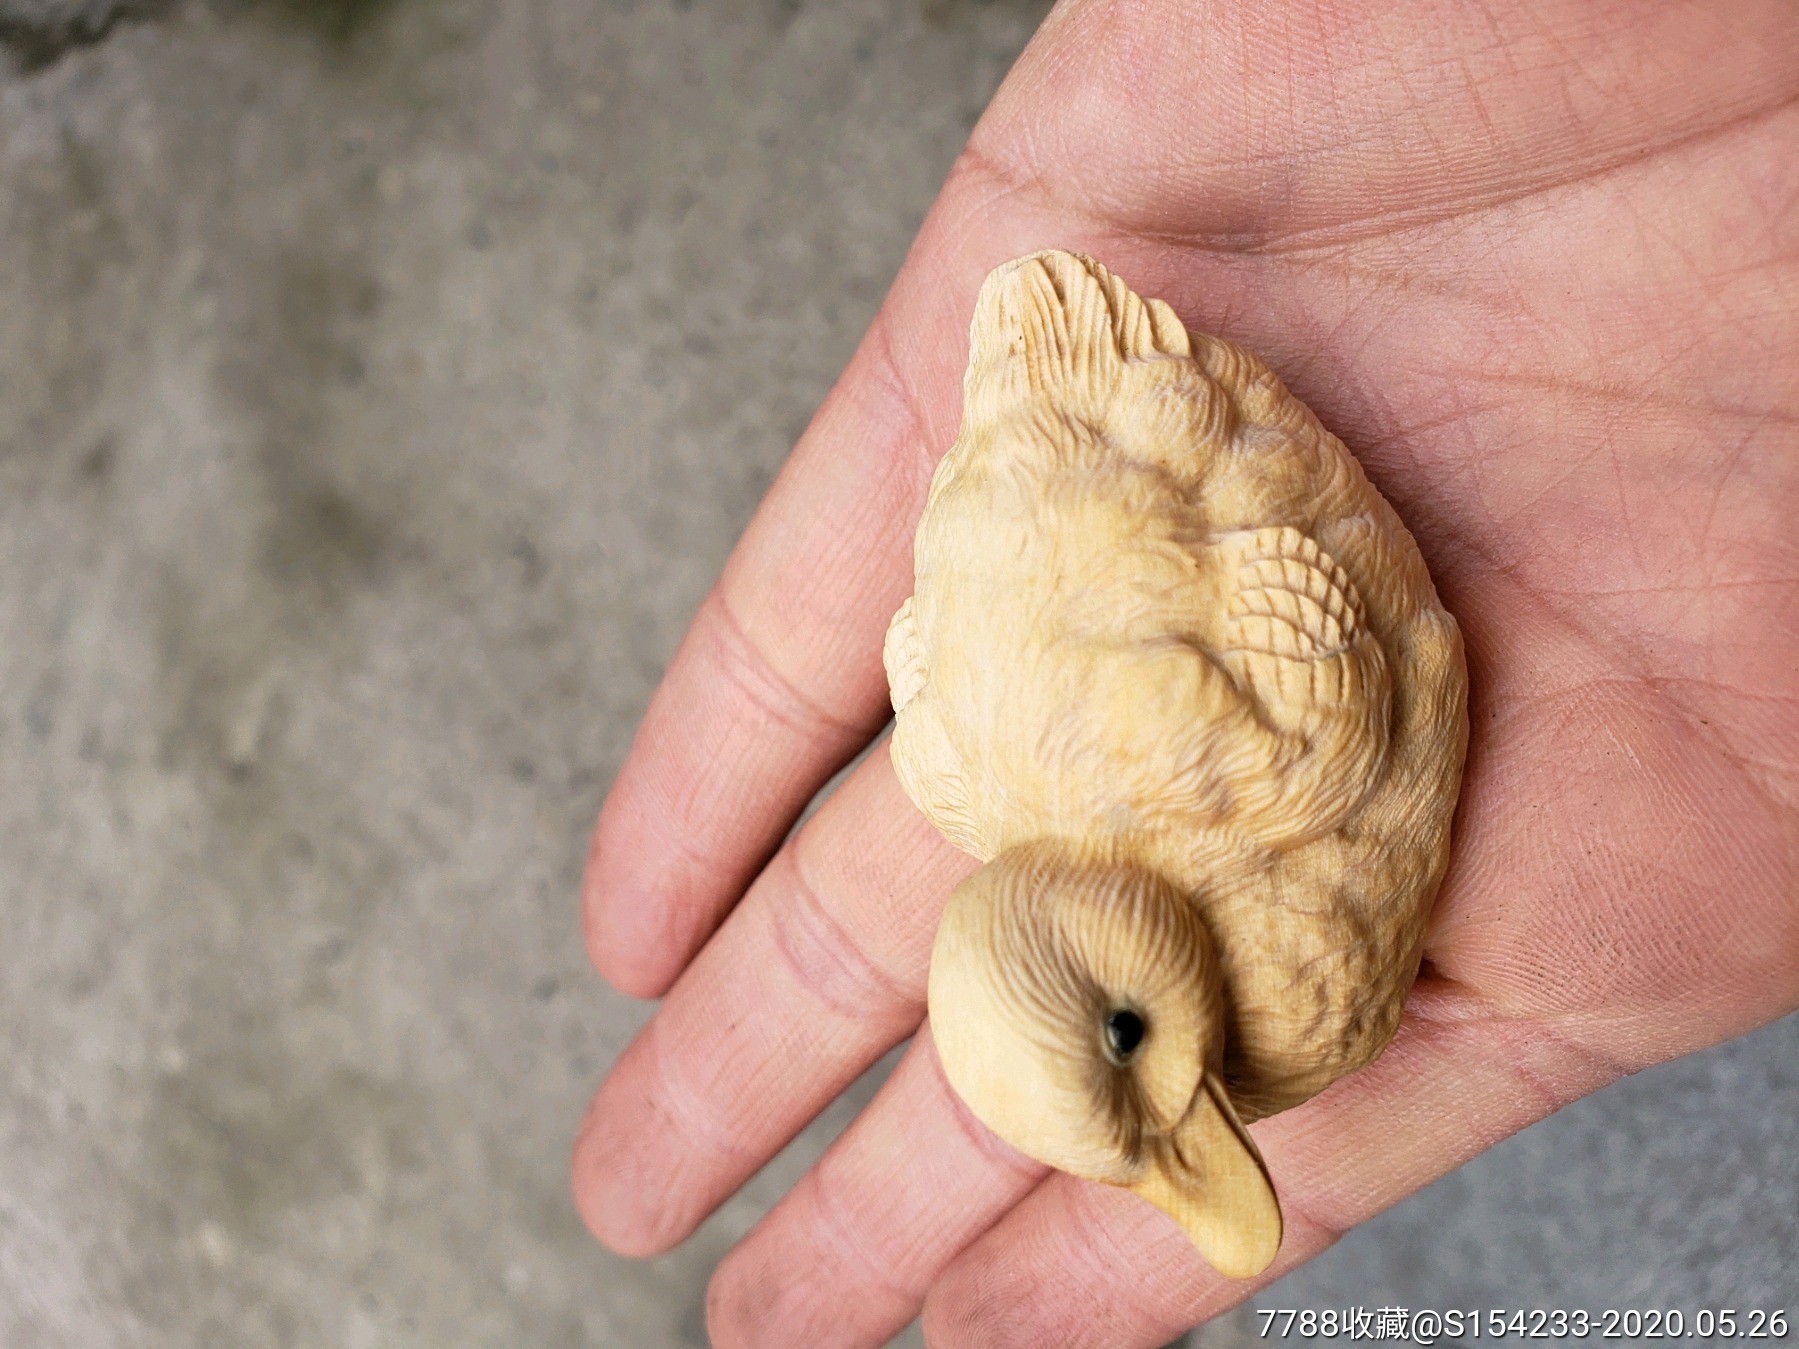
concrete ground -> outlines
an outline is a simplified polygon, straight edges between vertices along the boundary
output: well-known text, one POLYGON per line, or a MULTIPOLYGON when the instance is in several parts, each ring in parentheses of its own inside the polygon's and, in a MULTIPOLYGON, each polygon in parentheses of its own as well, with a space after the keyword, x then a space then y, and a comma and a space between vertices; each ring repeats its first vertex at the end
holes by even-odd
MULTIPOLYGON (((1044 8, 1037 0, 142 0, 0 0, 0 424, 0 924, 10 956, 0 991, 10 1070, 0 1090, 0 1342, 7 1346, 700 1346, 707 1270, 867 1098, 878 1070, 676 1253, 645 1265, 616 1260, 587 1239, 565 1193, 567 1145, 589 1089, 646 1015, 588 973, 573 902, 585 833, 661 667, 757 498, 867 321, 961 139, 1044 8)), ((1519 1136, 1359 1232, 1257 1300, 1277 1307, 1799 1306, 1799 1022, 1792 1020, 1618 1085, 1519 1136)), ((1195 1341, 1255 1343, 1259 1320, 1246 1308, 1195 1341)))

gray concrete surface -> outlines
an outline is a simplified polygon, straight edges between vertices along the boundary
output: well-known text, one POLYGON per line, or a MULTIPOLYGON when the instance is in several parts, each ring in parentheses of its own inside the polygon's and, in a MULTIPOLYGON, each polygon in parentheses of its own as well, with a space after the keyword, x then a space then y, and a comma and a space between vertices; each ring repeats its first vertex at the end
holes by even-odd
MULTIPOLYGON (((589 1242, 565 1197, 564 1158, 581 1104, 645 1011, 607 993, 585 967, 572 904, 585 832, 659 670, 753 504, 864 326, 965 131, 1043 9, 1035 0, 617 0, 265 0, 111 6, 88 0, 0 0, 0 403, 0 918, 9 954, 0 999, 9 1070, 0 1093, 0 1342, 7 1346, 699 1346, 706 1271, 869 1095, 878 1069, 677 1253, 639 1266, 589 1242)), ((1765 1305, 1799 1302, 1799 1023, 1791 1021, 1580 1102, 1383 1217, 1259 1299, 1260 1306, 1765 1305)), ((1195 1337, 1202 1344, 1256 1341, 1248 1309, 1195 1337)))

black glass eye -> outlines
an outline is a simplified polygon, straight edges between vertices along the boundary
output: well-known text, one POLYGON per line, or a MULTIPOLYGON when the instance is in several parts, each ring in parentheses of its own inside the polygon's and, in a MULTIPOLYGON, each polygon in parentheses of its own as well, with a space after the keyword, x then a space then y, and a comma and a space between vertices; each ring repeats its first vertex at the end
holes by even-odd
POLYGON ((1141 1043, 1146 1029, 1144 1021, 1138 1014, 1128 1009, 1117 1009, 1108 1013, 1105 1019, 1105 1028, 1107 1041, 1113 1057, 1120 1062, 1127 1060, 1141 1043))

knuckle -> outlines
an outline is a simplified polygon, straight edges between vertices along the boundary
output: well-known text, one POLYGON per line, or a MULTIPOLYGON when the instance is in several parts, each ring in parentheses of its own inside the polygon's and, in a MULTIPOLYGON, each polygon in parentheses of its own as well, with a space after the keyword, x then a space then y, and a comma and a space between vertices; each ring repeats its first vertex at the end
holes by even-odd
POLYGON ((797 847, 788 847, 777 861, 786 872, 787 901, 771 907, 772 943, 798 983, 829 1010, 849 1018, 863 1020, 881 1011, 915 1010, 919 1000, 914 991, 878 962, 833 912, 806 871, 797 847))

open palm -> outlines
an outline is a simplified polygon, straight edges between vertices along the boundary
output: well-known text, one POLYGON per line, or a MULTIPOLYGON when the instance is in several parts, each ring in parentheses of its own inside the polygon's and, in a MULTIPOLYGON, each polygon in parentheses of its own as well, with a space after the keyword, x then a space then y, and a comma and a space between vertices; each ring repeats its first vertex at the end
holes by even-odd
POLYGON ((593 959, 622 991, 667 999, 600 1089, 575 1150, 575 1194, 594 1232, 620 1252, 653 1254, 679 1241, 883 1051, 919 1030, 901 1065, 857 1122, 717 1270, 709 1304, 720 1345, 877 1345, 922 1310, 934 1346, 1155 1345, 1254 1291, 1211 1274, 1170 1219, 1130 1194, 1048 1173, 991 1137, 947 1090, 922 1023, 929 944, 946 894, 972 867, 907 802, 878 749, 791 839, 787 831, 814 791, 877 732, 889 714, 879 652, 886 621, 911 587, 911 541, 931 467, 954 439, 973 292, 992 265, 1043 246, 1088 251, 1188 322, 1256 350, 1350 447, 1413 531, 1470 651, 1472 741, 1452 860, 1401 1033, 1378 1063, 1254 1129, 1288 1216, 1276 1277, 1358 1223, 1519 1128, 1626 1072, 1745 1031, 1799 1005, 1799 529, 1799 11, 1784 0, 1731 3, 1136 3, 1071 0, 1048 20, 974 133, 868 336, 760 508, 658 690, 597 827, 584 900, 593 959))

